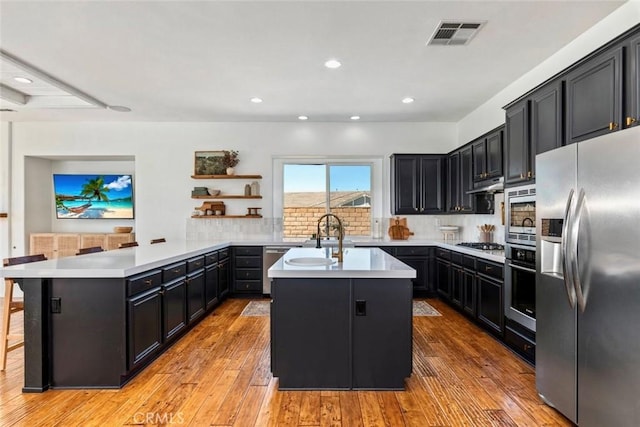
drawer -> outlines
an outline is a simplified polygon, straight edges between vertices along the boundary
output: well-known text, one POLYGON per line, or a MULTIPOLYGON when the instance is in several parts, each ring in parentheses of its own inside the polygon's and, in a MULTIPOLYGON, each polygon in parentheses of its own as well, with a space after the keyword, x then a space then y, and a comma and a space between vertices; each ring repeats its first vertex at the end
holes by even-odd
POLYGON ((221 261, 228 258, 229 256, 229 248, 225 248, 218 251, 218 261, 221 261))
POLYGON ((163 267, 162 272, 162 280, 164 284, 171 281, 186 274, 186 262, 181 262, 165 267, 163 267))
POLYGON ((261 258, 259 257, 235 256, 234 260, 235 264, 234 264, 236 268, 261 268, 261 258))
POLYGON ((463 259, 462 264, 464 268, 476 271, 476 258, 470 256, 464 255, 463 254, 463 259))
POLYGON ((436 257, 443 259, 450 260, 451 258, 451 251, 445 249, 439 248, 437 248, 436 251, 436 257))
POLYGON ((463 264, 463 254, 456 252, 451 252, 451 262, 460 266, 464 265, 463 264))
POLYGON ((235 257, 236 256, 261 256, 262 254, 263 248, 260 246, 248 246, 246 247, 234 247, 233 249, 235 257))
POLYGON ((200 269, 204 267, 205 257, 203 256, 198 256, 200 257, 195 257, 187 260, 187 272, 192 272, 196 270, 200 269))
POLYGON ((262 293, 262 284, 260 281, 246 280, 236 281, 234 287, 235 291, 240 292, 258 292, 262 293))
POLYGON ((505 327, 505 332, 504 339, 506 344, 517 352, 521 354, 524 358, 533 363, 535 362, 535 343, 530 340, 509 327, 505 327))
POLYGON ((205 255, 205 265, 209 265, 214 264, 218 262, 218 252, 213 252, 205 255))
POLYGON ((504 265, 491 262, 480 259, 477 260, 477 267, 476 272, 489 276, 502 281, 504 276, 504 265))
POLYGON ((428 257, 429 255, 430 247, 422 246, 408 247, 400 246, 396 248, 396 256, 417 256, 428 257))
POLYGON ((240 269, 235 269, 235 280, 262 280, 262 269, 244 269, 238 268, 240 269))
POLYGON ((127 297, 132 296, 147 290, 161 285, 162 281, 162 270, 154 270, 135 276, 133 276, 127 279, 127 297))

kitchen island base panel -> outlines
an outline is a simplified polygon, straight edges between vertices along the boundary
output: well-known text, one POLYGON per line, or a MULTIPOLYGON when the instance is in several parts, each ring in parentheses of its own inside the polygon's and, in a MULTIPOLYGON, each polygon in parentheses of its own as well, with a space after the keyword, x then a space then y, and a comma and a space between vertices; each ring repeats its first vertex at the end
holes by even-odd
POLYGON ((386 279, 276 278, 272 284, 271 341, 272 371, 274 376, 279 378, 279 388, 283 390, 404 390, 404 380, 412 373, 412 283, 410 279, 386 279))
POLYGON ((51 285, 51 279, 29 278, 17 280, 24 293, 24 366, 25 380, 22 392, 27 393, 40 393, 49 389, 49 363, 45 363, 49 358, 49 344, 48 340, 49 332, 48 309, 49 293, 51 285))

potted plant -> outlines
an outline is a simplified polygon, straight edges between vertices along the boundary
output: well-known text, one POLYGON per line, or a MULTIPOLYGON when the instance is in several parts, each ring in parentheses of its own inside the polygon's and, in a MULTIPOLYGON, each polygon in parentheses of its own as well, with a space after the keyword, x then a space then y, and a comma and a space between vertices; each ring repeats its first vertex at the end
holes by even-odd
POLYGON ((234 175, 235 171, 234 167, 239 163, 238 155, 238 151, 232 150, 223 150, 224 156, 222 160, 223 165, 226 169, 227 175, 234 175))

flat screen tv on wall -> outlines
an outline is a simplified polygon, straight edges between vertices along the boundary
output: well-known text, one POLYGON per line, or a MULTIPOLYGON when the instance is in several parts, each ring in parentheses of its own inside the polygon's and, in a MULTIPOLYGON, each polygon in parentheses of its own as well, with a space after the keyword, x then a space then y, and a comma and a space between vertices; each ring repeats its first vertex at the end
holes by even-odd
POLYGON ((54 174, 53 178, 56 209, 56 218, 61 219, 134 219, 133 190, 133 181, 131 175, 121 174, 117 175, 101 174, 54 174))

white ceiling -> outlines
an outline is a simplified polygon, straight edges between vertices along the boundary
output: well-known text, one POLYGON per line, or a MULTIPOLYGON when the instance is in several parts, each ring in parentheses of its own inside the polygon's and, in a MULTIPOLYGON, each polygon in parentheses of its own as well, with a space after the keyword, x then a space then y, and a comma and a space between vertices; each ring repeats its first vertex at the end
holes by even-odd
POLYGON ((1 112, 0 121, 297 121, 297 115, 308 115, 310 121, 348 121, 351 115, 360 115, 363 121, 433 121, 456 122, 624 3, 612 0, 598 1, 300 1, 12 1, 0 0, 0 49, 104 103, 132 108, 128 114, 101 108, 41 108, 34 105, 14 106, 15 113, 1 112), (425 46, 441 20, 487 21, 467 46, 425 46), (344 66, 332 71, 322 65, 328 58, 338 58, 344 66), (402 97, 415 97, 414 104, 402 104, 402 97), (254 105, 249 99, 258 96, 265 101, 254 105))

